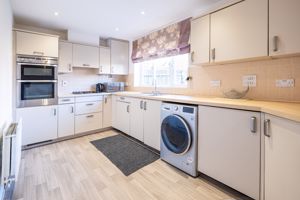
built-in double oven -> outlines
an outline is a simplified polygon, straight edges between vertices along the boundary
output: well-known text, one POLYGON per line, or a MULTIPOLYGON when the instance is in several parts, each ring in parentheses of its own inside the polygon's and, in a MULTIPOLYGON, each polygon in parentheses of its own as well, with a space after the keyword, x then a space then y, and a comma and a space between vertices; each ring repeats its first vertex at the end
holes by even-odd
POLYGON ((57 58, 18 56, 17 59, 17 107, 27 107, 47 105, 52 105, 57 104, 57 72, 58 62, 57 58))

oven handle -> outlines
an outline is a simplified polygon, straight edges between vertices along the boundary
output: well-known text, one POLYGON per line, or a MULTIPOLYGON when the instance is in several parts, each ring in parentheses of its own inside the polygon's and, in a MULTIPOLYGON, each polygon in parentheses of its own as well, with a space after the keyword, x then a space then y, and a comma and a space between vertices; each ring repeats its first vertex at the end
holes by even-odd
POLYGON ((17 80, 17 82, 24 83, 32 82, 35 83, 39 82, 50 83, 57 83, 57 80, 17 80))
POLYGON ((53 64, 39 63, 22 63, 18 62, 17 64, 20 65, 27 65, 42 66, 57 67, 59 66, 57 64, 53 64))

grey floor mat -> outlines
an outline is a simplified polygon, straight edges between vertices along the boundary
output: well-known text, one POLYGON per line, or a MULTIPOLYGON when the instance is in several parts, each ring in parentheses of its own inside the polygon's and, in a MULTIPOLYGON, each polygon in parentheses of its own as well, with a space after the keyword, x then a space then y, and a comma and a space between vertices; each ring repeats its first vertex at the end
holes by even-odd
POLYGON ((109 158, 112 163, 116 166, 127 176, 131 174, 145 166, 159 159, 159 156, 140 144, 137 143, 122 135, 113 136, 93 141, 91 141, 92 144, 108 158, 109 158))

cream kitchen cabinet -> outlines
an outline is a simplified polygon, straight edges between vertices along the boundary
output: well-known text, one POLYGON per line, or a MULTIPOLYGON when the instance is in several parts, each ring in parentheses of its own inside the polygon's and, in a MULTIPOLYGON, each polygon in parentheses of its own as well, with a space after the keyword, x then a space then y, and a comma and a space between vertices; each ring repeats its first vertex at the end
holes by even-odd
POLYGON ((73 65, 74 67, 93 68, 99 68, 99 47, 85 45, 77 44, 73 44, 73 65))
POLYGON ((75 97, 75 134, 85 133, 86 132, 95 131, 103 128, 103 119, 102 104, 103 96, 97 96, 75 97))
MULTIPOLYGON (((250 59, 261 57, 267 57, 268 55, 268 0, 246 0, 211 14, 211 62, 220 62, 244 59, 250 59)), ((287 3, 285 2, 281 4, 287 3)))
POLYGON ((58 73, 71 73, 73 70, 73 44, 68 42, 62 41, 60 41, 59 44, 59 60, 58 73))
POLYGON ((129 98, 125 97, 118 97, 116 103, 116 109, 115 116, 116 121, 114 124, 116 129, 117 129, 123 132, 123 133, 130 134, 130 105, 129 98))
POLYGON ((112 96, 110 95, 106 95, 102 98, 104 98, 103 103, 103 128, 111 127, 112 125, 112 96))
POLYGON ((144 103, 144 99, 132 98, 130 99, 131 107, 130 112, 131 110, 130 117, 130 136, 131 136, 143 142, 144 142, 144 108, 143 110, 144 103))
POLYGON ((210 16, 208 15, 203 17, 196 19, 191 22, 191 60, 192 64, 196 64, 209 63, 210 59, 209 48, 210 50, 210 16))
POLYGON ((277 117, 267 114, 265 114, 264 132, 265 136, 265 168, 264 166, 265 172, 264 178, 265 184, 265 200, 294 200, 299 199, 300 195, 300 182, 299 184, 300 176, 300 171, 299 173, 300 165, 300 123, 277 117))
POLYGON ((59 37, 50 35, 42 34, 27 32, 20 31, 16 31, 16 54, 23 55, 42 56, 53 57, 57 58, 58 56, 58 48, 59 50, 58 43, 59 37))
POLYGON ((261 139, 260 128, 260 113, 248 111, 214 107, 204 106, 199 106, 198 129, 198 170, 203 173, 241 192, 254 199, 259 199, 260 183, 260 143, 261 139))
POLYGON ((100 55, 99 54, 100 59, 99 70, 99 74, 110 74, 111 72, 111 52, 109 47, 100 47, 99 51, 100 55))
POLYGON ((73 136, 75 133, 75 116, 74 112, 75 110, 75 106, 72 102, 71 104, 63 104, 58 106, 58 137, 61 138, 59 137, 73 136))
POLYGON ((277 56, 281 55, 290 54, 300 53, 300 28, 299 24, 300 14, 299 10, 300 6, 300 0, 288 0, 284 1, 280 0, 269 0, 269 48, 270 56, 277 56))
POLYGON ((143 119, 144 123, 143 122, 144 128, 144 143, 153 148, 157 150, 160 150, 160 115, 161 105, 161 101, 145 100, 144 101, 143 106, 144 112, 145 110, 143 119))
POLYGON ((57 138, 58 118, 58 106, 42 106, 40 107, 17 108, 16 113, 16 118, 18 122, 21 118, 23 122, 22 145, 28 145, 53 140, 57 138))
POLYGON ((111 74, 120 75, 128 75, 129 69, 129 42, 125 41, 116 40, 112 40, 110 41, 111 53, 111 74))

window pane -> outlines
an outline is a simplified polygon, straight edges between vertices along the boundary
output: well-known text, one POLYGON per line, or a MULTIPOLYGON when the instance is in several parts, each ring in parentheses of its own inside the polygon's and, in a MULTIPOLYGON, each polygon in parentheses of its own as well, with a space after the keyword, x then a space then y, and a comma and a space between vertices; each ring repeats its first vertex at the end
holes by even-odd
POLYGON ((143 62, 134 64, 135 72, 135 86, 149 87, 153 87, 156 83, 157 87, 186 87, 187 83, 186 78, 188 74, 188 67, 189 63, 188 58, 188 54, 183 54, 185 55, 180 55, 176 56, 157 59, 143 62))

